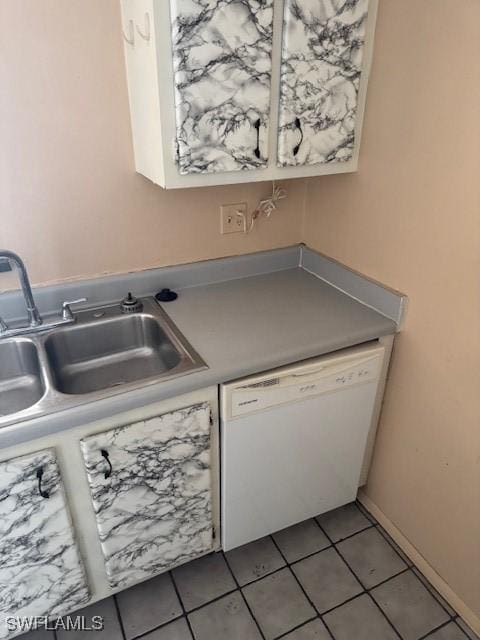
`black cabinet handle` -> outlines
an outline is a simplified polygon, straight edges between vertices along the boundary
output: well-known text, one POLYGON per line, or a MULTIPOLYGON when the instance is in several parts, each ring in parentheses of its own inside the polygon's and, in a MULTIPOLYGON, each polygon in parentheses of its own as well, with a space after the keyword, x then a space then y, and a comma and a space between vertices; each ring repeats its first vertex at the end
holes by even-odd
POLYGON ((294 148, 293 151, 293 155, 295 156, 297 155, 301 145, 303 141, 304 136, 303 131, 301 125, 300 119, 297 117, 294 122, 295 126, 299 131, 301 135, 300 141, 298 143, 294 148))
POLYGON ((42 489, 42 482, 43 474, 44 472, 43 467, 39 467, 36 472, 36 476, 38 480, 38 490, 41 497, 47 500, 50 496, 49 492, 42 489))
POLYGON ((112 465, 110 461, 108 452, 102 448, 101 453, 101 454, 106 461, 108 465, 108 468, 104 475, 105 479, 108 479, 111 475, 113 470, 112 465))
POLYGON ((261 156, 260 151, 260 132, 261 120, 260 118, 256 121, 254 126, 257 132, 257 145, 254 151, 255 156, 256 156, 259 160, 261 156))

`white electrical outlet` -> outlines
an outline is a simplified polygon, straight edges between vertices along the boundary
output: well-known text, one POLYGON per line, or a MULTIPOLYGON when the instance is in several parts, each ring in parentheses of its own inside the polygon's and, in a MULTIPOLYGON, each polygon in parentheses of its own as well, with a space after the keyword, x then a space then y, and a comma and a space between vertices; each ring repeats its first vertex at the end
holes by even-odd
POLYGON ((244 232, 246 223, 247 209, 247 203, 234 203, 236 204, 222 205, 220 209, 221 234, 244 232))

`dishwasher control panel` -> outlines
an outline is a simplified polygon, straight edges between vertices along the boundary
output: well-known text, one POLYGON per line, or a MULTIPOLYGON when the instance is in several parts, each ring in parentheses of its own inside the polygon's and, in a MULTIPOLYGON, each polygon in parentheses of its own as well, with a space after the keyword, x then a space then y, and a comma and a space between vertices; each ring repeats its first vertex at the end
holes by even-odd
POLYGON ((293 366, 251 378, 251 382, 247 379, 229 389, 229 398, 228 417, 233 418, 263 410, 276 405, 295 401, 307 397, 336 391, 351 386, 376 381, 379 377, 383 362, 384 350, 383 346, 376 346, 366 350, 346 350, 345 354, 340 353, 293 366))

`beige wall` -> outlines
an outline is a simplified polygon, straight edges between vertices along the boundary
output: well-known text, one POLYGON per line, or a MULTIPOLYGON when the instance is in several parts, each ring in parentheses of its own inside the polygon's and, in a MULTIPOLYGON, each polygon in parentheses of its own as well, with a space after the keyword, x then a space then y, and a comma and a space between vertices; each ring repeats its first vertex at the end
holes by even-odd
POLYGON ((406 326, 398 339, 367 494, 412 543, 470 608, 480 615, 480 161, 480 1, 471 0, 380 0, 373 70, 370 83, 360 167, 358 174, 310 180, 308 186, 304 239, 309 245, 409 295, 410 301, 406 326))
POLYGON ((277 217, 262 223, 251 237, 219 235, 218 208, 221 203, 248 200, 250 206, 269 189, 265 184, 165 192, 134 173, 117 0, 1 0, 0 5, 0 244, 24 255, 34 282, 144 268, 286 245, 302 241, 411 296, 407 325, 398 339, 368 494, 468 605, 480 616, 480 382, 479 378, 480 168, 480 57, 478 33, 480 5, 476 0, 380 0, 378 29, 359 174, 309 180, 303 230, 304 181, 289 181, 289 196, 277 217))
MULTIPOLYGON (((288 199, 282 203, 278 215, 260 223, 253 234, 221 236, 219 232, 219 204, 247 201, 251 208, 269 193, 269 183, 165 192, 134 172, 118 0, 0 0, 0 246, 14 250, 24 257, 34 284, 73 277, 131 270, 229 255, 292 244, 300 241, 304 181, 287 181, 288 199)), ((0 278, 0 288, 11 279, 0 278)))

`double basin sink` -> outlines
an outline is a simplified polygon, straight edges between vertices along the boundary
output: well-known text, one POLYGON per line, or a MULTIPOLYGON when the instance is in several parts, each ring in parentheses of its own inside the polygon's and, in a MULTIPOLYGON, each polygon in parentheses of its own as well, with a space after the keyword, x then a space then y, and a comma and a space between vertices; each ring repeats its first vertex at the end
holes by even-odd
POLYGON ((75 323, 66 326, 24 336, 0 339, 0 425, 64 409, 186 374, 206 367, 205 363, 189 344, 154 298, 143 298, 143 311, 129 314, 123 314, 119 305, 108 305, 75 313, 75 323))

